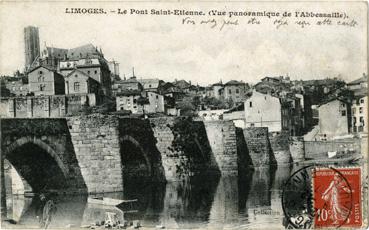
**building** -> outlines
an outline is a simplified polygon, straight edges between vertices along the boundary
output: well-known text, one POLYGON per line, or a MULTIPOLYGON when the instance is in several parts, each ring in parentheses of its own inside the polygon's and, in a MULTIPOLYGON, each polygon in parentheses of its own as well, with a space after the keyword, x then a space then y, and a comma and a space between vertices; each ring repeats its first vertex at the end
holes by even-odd
POLYGON ((147 98, 149 102, 148 104, 144 105, 145 113, 164 113, 165 111, 165 107, 164 96, 159 94, 155 92, 152 92, 148 91, 150 92, 145 92, 146 95, 144 96, 147 98))
POLYGON ((126 91, 130 91, 133 90, 142 92, 144 89, 141 83, 137 80, 135 76, 126 80, 122 80, 114 82, 114 83, 112 86, 112 92, 113 96, 126 91))
POLYGON ((268 127, 269 132, 282 132, 282 107, 279 98, 276 97, 269 94, 265 94, 258 92, 254 90, 251 97, 247 99, 244 103, 245 115, 245 128, 252 127, 268 127))
POLYGON ((161 85, 164 83, 163 81, 156 78, 152 79, 141 79, 138 81, 142 84, 144 91, 149 92, 159 92, 160 90, 161 85))
POLYGON ((188 82, 184 80, 180 80, 174 79, 176 80, 172 83, 176 86, 182 90, 187 93, 191 85, 191 82, 188 82))
POLYGON ((142 109, 143 105, 138 104, 139 101, 138 100, 142 97, 141 93, 143 92, 136 90, 132 90, 128 91, 125 91, 121 92, 116 95, 116 107, 117 111, 130 111, 135 114, 136 113, 142 113, 143 107, 142 109))
POLYGON ((39 33, 39 31, 37 27, 31 26, 29 26, 24 28, 24 33, 25 53, 25 67, 27 71, 31 66, 34 61, 39 57, 40 53, 39 33))
POLYGON ((61 95, 65 94, 65 86, 64 77, 58 73, 56 71, 43 66, 40 66, 30 70, 28 74, 29 90, 29 92, 34 94, 35 96, 42 95, 61 95))
POLYGON ((161 85, 159 93, 167 97, 173 98, 175 102, 177 102, 183 99, 184 95, 184 93, 180 88, 176 86, 173 83, 167 82, 161 85))
POLYGON ((237 104, 245 101, 247 97, 247 93, 249 89, 249 85, 241 81, 232 80, 224 84, 224 99, 228 100, 232 100, 233 102, 237 104))
POLYGON ((353 90, 365 88, 368 88, 368 74, 367 76, 364 72, 362 77, 351 82, 347 84, 348 89, 353 90))
POLYGON ((59 69, 62 75, 66 76, 75 69, 79 69, 81 71, 85 73, 95 80, 101 84, 101 88, 104 95, 111 96, 111 76, 109 68, 108 63, 105 59, 101 49, 99 50, 91 44, 86 45, 67 50, 68 51, 66 60, 60 61, 59 65, 59 69))
POLYGON ((68 56, 68 49, 59 48, 53 47, 45 47, 41 53, 41 55, 38 61, 37 65, 47 66, 48 67, 59 71, 60 62, 64 60, 67 60, 68 56))
POLYGON ((27 77, 7 77, 3 79, 2 80, 2 84, 5 86, 1 89, 5 92, 8 92, 3 95, 12 96, 25 96, 29 94, 28 83, 28 81, 27 77))
POLYGON ((66 91, 65 94, 92 94, 99 95, 99 92, 100 84, 95 80, 85 73, 77 69, 74 70, 65 77, 65 87, 66 91))
POLYGON ((291 94, 288 94, 280 98, 281 107, 282 119, 282 130, 288 131, 289 135, 293 136, 297 136, 301 135, 304 130, 304 124, 303 107, 302 103, 301 98, 295 95, 291 94))
POLYGON ((364 74, 363 73, 363 77, 360 78, 347 84, 348 88, 352 90, 353 92, 353 97, 351 109, 352 120, 352 132, 355 133, 367 133, 368 131, 368 90, 367 86, 368 76, 364 74))
POLYGON ((269 76, 262 78, 261 81, 262 82, 276 83, 277 84, 282 82, 280 77, 276 78, 278 77, 267 77, 269 76))
POLYGON ((217 99, 222 99, 224 95, 224 86, 221 80, 220 82, 216 83, 211 86, 212 92, 212 93, 209 94, 211 95, 217 99))
POLYGON ((351 126, 351 105, 348 101, 341 99, 337 97, 323 103, 318 107, 319 115, 319 134, 322 140, 327 140, 335 137, 349 134, 351 126))
POLYGON ((352 119, 351 118, 352 124, 352 132, 355 133, 367 133, 368 131, 368 101, 367 88, 362 89, 364 90, 356 90, 354 93, 354 99, 352 103, 351 109, 351 113, 352 119))

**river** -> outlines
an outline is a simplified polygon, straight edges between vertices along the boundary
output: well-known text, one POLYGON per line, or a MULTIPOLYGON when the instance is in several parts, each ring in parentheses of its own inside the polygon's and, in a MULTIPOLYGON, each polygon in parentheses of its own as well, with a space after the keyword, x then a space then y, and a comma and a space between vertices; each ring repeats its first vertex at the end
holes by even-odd
MULTIPOLYGON (((104 194, 107 197, 125 199, 138 199, 137 212, 131 217, 125 219, 138 219, 143 227, 153 227, 160 225, 170 228, 192 229, 203 228, 219 229, 230 228, 235 229, 277 227, 282 229, 283 212, 281 202, 282 188, 284 183, 291 174, 293 167, 288 165, 280 166, 276 169, 262 168, 257 168, 244 175, 236 177, 232 176, 214 178, 210 177, 193 178, 182 182, 170 182, 163 184, 136 181, 130 184, 125 184, 125 192, 104 194)), ((103 220, 105 212, 109 210, 102 206, 87 204, 87 196, 66 195, 52 198, 56 205, 56 210, 53 214, 49 228, 76 228, 103 220)), ((27 228, 38 227, 39 204, 36 198, 26 198, 22 196, 12 196, 7 198, 7 212, 8 218, 13 219, 16 224, 8 224, 8 228, 27 228)))

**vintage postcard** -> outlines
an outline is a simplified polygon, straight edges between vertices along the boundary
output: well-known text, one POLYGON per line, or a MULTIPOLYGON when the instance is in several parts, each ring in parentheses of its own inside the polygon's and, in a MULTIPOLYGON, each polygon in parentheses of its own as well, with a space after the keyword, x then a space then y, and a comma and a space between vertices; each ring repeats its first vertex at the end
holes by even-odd
POLYGON ((333 229, 367 229, 368 223, 368 3, 363 1, 171 1, 0 1, 0 135, 1 229, 333 229))

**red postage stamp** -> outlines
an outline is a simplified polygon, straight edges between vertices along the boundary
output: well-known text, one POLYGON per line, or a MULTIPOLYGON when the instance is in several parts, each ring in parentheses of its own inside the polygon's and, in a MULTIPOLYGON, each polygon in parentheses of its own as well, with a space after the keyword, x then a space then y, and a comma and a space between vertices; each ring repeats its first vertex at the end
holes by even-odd
POLYGON ((331 227, 360 227, 362 224, 361 197, 361 168, 341 168, 337 169, 331 168, 319 168, 314 170, 313 175, 313 200, 315 213, 314 218, 314 225, 316 228, 331 227))

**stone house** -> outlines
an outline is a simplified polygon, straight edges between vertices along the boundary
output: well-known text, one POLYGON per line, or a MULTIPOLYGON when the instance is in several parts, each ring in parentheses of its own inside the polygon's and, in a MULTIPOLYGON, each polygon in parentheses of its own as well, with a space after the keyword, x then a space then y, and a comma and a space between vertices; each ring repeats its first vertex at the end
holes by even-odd
POLYGON ((302 130, 304 121, 302 112, 303 108, 301 104, 301 99, 292 94, 279 95, 279 96, 268 94, 262 93, 254 90, 251 97, 246 100, 244 104, 245 116, 245 127, 268 127, 269 132, 275 133, 279 133, 283 131, 288 132, 289 135, 294 136, 301 135, 302 130))
POLYGON ((247 97, 247 92, 249 89, 249 88, 248 84, 241 81, 232 80, 224 84, 224 99, 232 100, 233 102, 237 104, 245 101, 247 97))
POLYGON ((116 107, 117 111, 124 111, 122 110, 130 111, 134 114, 138 113, 142 113, 142 105, 139 105, 138 100, 139 99, 142 97, 142 92, 137 90, 133 90, 129 91, 128 90, 116 94, 116 107))
POLYGON ((100 83, 102 91, 104 95, 111 95, 111 76, 109 67, 108 62, 105 58, 101 50, 99 52, 91 43, 86 45, 82 46, 71 49, 69 49, 67 53, 67 57, 63 60, 59 62, 59 70, 63 76, 66 76, 75 69, 78 69, 86 74, 95 80, 100 83))
MULTIPOLYGON (((280 102, 279 98, 276 97, 269 94, 265 94, 258 92, 254 90, 251 97, 247 99, 244 103, 245 115, 245 128, 252 127, 268 127, 269 132, 282 132, 282 106, 280 102)), ((283 124, 284 126, 286 121, 284 121, 283 124)))
POLYGON ((171 97, 172 98, 177 102, 183 99, 184 95, 185 95, 183 91, 178 87, 173 84, 173 83, 168 82, 164 84, 160 87, 160 89, 159 93, 167 97, 171 97))
POLYGON ((146 95, 145 95, 148 100, 149 104, 148 104, 144 106, 145 112, 146 113, 164 113, 165 111, 165 109, 164 96, 154 92, 145 92, 146 95))
POLYGON ((42 95, 60 95, 65 94, 65 86, 64 77, 55 71, 47 67, 42 66, 38 66, 38 67, 31 69, 28 73, 29 91, 30 93, 34 93, 35 96, 42 95))
POLYGON ((349 134, 349 131, 351 127, 351 105, 348 101, 337 98, 333 98, 319 105, 318 109, 319 115, 319 134, 323 140, 330 139, 334 137, 341 136, 349 134))
POLYGON ((65 84, 66 94, 95 94, 97 97, 99 94, 99 90, 100 86, 99 82, 98 82, 85 73, 80 70, 76 69, 75 70, 68 74, 65 78, 65 84))

